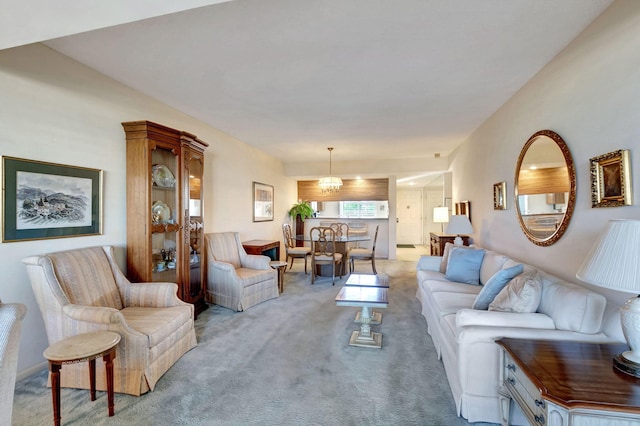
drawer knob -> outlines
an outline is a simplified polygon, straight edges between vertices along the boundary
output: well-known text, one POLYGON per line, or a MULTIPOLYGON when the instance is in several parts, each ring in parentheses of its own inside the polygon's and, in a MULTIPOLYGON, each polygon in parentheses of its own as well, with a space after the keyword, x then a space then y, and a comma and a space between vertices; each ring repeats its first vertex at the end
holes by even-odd
POLYGON ((508 380, 507 381, 510 385, 515 386, 515 382, 516 383, 514 379, 510 377, 506 379, 508 380))
POLYGON ((545 420, 544 415, 535 415, 534 418, 535 422, 541 425, 543 425, 545 424, 545 420))
POLYGON ((545 404, 544 400, 540 400, 536 399, 535 402, 536 407, 544 408, 545 406, 545 404))
POLYGON ((508 364, 507 367, 508 370, 515 372, 516 370, 516 368, 514 364, 508 364))

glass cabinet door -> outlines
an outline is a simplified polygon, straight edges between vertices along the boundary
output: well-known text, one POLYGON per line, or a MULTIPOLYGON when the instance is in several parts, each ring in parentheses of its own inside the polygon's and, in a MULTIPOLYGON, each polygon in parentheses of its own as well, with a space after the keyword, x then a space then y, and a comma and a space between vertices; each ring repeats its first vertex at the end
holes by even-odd
POLYGON ((152 211, 150 212, 152 220, 151 226, 152 244, 152 281, 173 282, 179 282, 178 272, 179 256, 181 251, 178 245, 180 224, 181 217, 180 212, 178 184, 179 172, 179 156, 172 150, 157 146, 151 153, 152 166, 151 195, 152 211))
POLYGON ((203 169, 203 154, 189 148, 187 155, 187 159, 186 163, 188 176, 188 189, 186 192, 188 196, 188 210, 184 213, 188 214, 189 226, 188 250, 189 252, 189 287, 188 285, 189 298, 196 298, 202 295, 202 269, 201 269, 203 237, 203 195, 202 191, 203 169))

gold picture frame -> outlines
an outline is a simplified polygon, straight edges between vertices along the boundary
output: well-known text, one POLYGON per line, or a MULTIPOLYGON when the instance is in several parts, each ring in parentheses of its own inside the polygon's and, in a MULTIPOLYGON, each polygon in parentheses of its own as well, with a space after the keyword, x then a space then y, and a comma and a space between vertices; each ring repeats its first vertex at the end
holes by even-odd
POLYGON ((506 201, 506 182, 501 182, 493 184, 493 194, 494 210, 506 210, 507 206, 506 201))
POLYGON ((605 207, 614 207, 632 205, 632 201, 631 173, 629 161, 629 150, 618 150, 595 157, 590 159, 591 191, 592 208, 605 207))
POLYGON ((459 202, 455 203, 455 214, 458 215, 466 215, 471 223, 471 206, 470 201, 467 200, 459 202))

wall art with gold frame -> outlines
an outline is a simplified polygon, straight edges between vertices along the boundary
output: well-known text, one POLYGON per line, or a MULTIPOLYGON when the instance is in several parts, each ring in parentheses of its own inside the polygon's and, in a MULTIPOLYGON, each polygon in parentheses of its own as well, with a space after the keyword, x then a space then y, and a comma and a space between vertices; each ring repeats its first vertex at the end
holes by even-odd
POLYGON ((501 182, 493 184, 493 194, 494 210, 506 210, 507 206, 506 201, 506 182, 501 182))
POLYGON ((103 174, 102 170, 2 156, 3 172, 3 242, 13 242, 30 240, 97 235, 102 234, 102 190, 103 174))
POLYGON ((592 207, 613 207, 631 205, 633 202, 632 198, 631 175, 629 155, 629 150, 618 150, 595 157, 590 159, 591 191, 592 207))

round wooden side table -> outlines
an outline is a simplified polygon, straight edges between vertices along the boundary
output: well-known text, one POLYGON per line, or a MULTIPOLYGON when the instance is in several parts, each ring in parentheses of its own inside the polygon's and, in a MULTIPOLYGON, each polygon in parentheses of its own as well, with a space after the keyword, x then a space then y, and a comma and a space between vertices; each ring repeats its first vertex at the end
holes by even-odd
POLYGON ((284 290, 284 273, 287 266, 287 262, 281 261, 271 261, 270 266, 275 269, 277 269, 279 294, 280 292, 281 294, 284 290))
POLYGON ((95 359, 102 356, 105 363, 109 416, 114 416, 113 365, 113 360, 116 355, 116 347, 122 337, 118 333, 107 331, 99 331, 97 332, 85 333, 73 336, 54 343, 45 350, 43 355, 49 362, 49 367, 51 374, 52 393, 54 417, 54 425, 59 426, 61 421, 60 404, 60 370, 63 364, 68 364, 89 361, 90 394, 91 401, 96 400, 95 383, 95 359))

